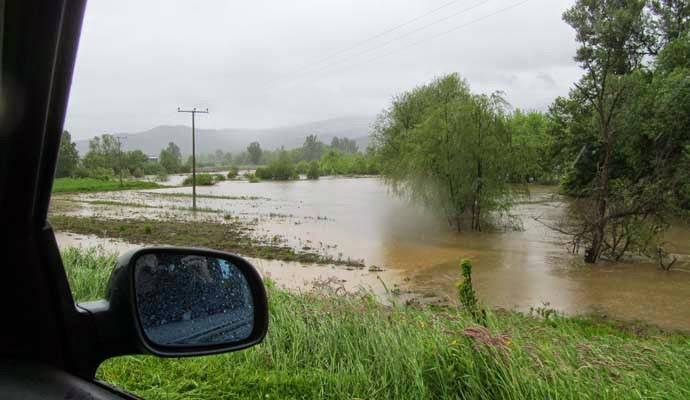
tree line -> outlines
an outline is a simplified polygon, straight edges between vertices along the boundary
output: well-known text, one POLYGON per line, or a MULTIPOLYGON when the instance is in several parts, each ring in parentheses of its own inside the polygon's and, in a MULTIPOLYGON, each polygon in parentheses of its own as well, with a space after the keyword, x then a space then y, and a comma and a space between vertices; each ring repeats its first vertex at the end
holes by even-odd
MULTIPOLYGON (((196 155, 196 167, 237 169, 237 166, 257 167, 257 177, 261 179, 288 180, 304 174, 313 179, 323 175, 331 175, 378 174, 378 169, 372 155, 368 152, 362 153, 353 139, 334 137, 329 145, 324 144, 315 134, 306 136, 303 146, 292 149, 264 150, 258 141, 250 143, 245 150, 234 155, 219 149, 212 153, 196 155)), ((168 174, 191 172, 191 155, 184 160, 179 146, 172 142, 160 151, 157 159, 148 156, 140 150, 125 151, 116 137, 109 134, 104 134, 89 141, 89 150, 81 159, 69 132, 65 131, 62 136, 55 177, 86 177, 104 179, 109 179, 121 174, 126 177, 141 177, 145 175, 155 175, 162 179, 167 179, 168 174)))
POLYGON ((480 230, 505 215, 529 182, 558 182, 563 193, 573 197, 567 218, 551 227, 571 237, 572 251, 582 250, 585 262, 594 263, 603 258, 615 260, 632 253, 655 257, 664 268, 672 263, 663 245, 662 235, 674 217, 688 214, 690 204, 690 2, 679 0, 579 0, 562 17, 574 29, 579 46, 575 58, 584 72, 567 97, 557 97, 546 113, 511 110, 501 93, 480 94, 472 93, 467 82, 454 73, 395 97, 390 106, 379 115, 373 135, 374 144, 382 174, 393 190, 438 212, 456 229, 480 230))

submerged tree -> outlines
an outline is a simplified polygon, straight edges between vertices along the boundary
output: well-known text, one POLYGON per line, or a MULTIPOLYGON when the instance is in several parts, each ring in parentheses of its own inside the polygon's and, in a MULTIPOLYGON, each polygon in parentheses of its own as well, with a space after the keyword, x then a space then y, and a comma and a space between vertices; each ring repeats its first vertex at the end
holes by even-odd
POLYGON ((324 144, 320 141, 318 139, 317 135, 313 134, 307 136, 303 145, 301 149, 301 155, 303 160, 310 161, 316 160, 320 159, 323 153, 324 149, 324 144))
POLYGON ((255 165, 259 164, 261 162, 262 154, 262 150, 260 144, 257 142, 253 142, 248 145, 247 149, 248 159, 249 157, 249 162, 255 165))
POLYGON ((512 187, 508 183, 511 159, 511 137, 506 122, 506 102, 498 92, 488 95, 476 95, 471 93, 467 83, 454 73, 396 97, 390 107, 379 116, 373 137, 377 152, 382 174, 394 191, 426 206, 431 210, 441 213, 455 229, 460 230, 467 224, 474 230, 481 230, 484 224, 496 212, 506 212, 511 204, 512 187))
POLYGON ((646 8, 647 2, 639 0, 579 0, 563 17, 575 30, 580 44, 576 57, 585 73, 572 91, 569 99, 558 99, 551 110, 552 120, 556 122, 554 142, 568 153, 572 164, 564 183, 567 191, 578 196, 572 207, 572 218, 559 229, 572 236, 573 251, 583 245, 585 262, 595 263, 602 257, 617 260, 630 251, 646 254, 660 254, 658 238, 666 227, 684 179, 678 168, 683 164, 685 146, 689 144, 690 87, 687 66, 680 65, 687 57, 679 56, 678 47, 685 48, 679 41, 688 35, 675 33, 676 28, 686 26, 685 22, 665 17, 678 14, 663 7, 679 5, 674 1, 654 2, 652 9, 646 8))
POLYGON ((160 165, 164 168, 167 173, 176 173, 180 170, 182 162, 182 157, 180 149, 175 143, 171 142, 167 146, 167 147, 161 150, 159 157, 159 161, 160 165))

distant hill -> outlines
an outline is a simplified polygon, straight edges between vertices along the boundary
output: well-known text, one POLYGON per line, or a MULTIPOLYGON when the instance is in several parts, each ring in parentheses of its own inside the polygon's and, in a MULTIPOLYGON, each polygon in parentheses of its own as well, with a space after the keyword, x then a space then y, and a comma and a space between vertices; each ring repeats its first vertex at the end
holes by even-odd
MULTIPOLYGON (((248 144, 254 141, 258 141, 264 149, 276 149, 283 146, 287 149, 301 146, 306 136, 310 134, 316 134, 322 142, 329 144, 334 136, 345 137, 356 140, 361 150, 365 149, 369 141, 369 132, 373 117, 343 117, 298 125, 264 129, 197 129, 196 134, 197 153, 211 153, 218 149, 235 153, 245 150, 248 144)), ((183 154, 191 154, 191 127, 181 125, 171 126, 164 125, 156 127, 146 131, 134 133, 117 133, 118 136, 125 137, 122 141, 124 150, 133 150, 138 149, 147 154, 156 155, 170 142, 176 143, 180 148, 183 154)), ((79 155, 83 156, 88 150, 88 140, 80 140, 76 142, 79 155)))

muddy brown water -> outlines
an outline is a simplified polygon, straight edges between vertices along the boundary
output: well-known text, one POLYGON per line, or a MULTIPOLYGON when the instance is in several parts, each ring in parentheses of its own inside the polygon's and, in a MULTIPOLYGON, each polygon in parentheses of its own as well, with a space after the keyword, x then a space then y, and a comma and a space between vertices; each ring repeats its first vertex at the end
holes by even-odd
MULTIPOLYGON (((196 192, 207 195, 243 197, 247 199, 198 199, 199 206, 257 222, 262 234, 283 236, 295 248, 319 248, 335 257, 362 259, 368 265, 375 265, 396 271, 414 288, 452 299, 459 274, 459 259, 470 258, 474 263, 474 283, 480 299, 489 306, 523 310, 544 305, 569 314, 594 312, 625 320, 640 320, 671 329, 690 330, 690 228, 677 224, 669 231, 666 238, 679 260, 671 272, 660 271, 655 264, 641 261, 591 266, 583 264, 580 256, 571 255, 563 244, 563 238, 535 220, 557 221, 567 208, 567 200, 556 195, 553 187, 532 187, 529 198, 512 210, 522 222, 523 230, 491 233, 453 232, 432 214, 389 193, 384 183, 379 178, 323 178, 317 181, 272 182, 250 183, 243 181, 221 182, 215 186, 198 188, 196 192)), ((143 203, 168 209, 189 205, 191 198, 165 196, 156 193, 191 193, 191 188, 171 188, 153 191, 104 193, 75 196, 79 199, 102 199, 143 203)), ((157 209, 138 209, 138 213, 153 214, 157 209)), ((97 212, 107 216, 108 208, 100 208, 97 212)))

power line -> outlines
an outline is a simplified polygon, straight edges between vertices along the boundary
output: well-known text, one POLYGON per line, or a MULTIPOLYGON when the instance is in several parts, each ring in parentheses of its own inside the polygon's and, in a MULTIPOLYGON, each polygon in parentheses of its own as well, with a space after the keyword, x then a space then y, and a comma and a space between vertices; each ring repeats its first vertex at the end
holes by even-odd
MULTIPOLYGON (((350 57, 358 57, 372 52, 416 33, 460 15, 480 7, 492 0, 483 0, 478 3, 442 18, 436 20, 410 31, 397 36, 383 43, 378 45, 353 54, 345 58, 346 59, 335 60, 335 63, 327 63, 313 70, 306 69, 295 74, 300 75, 317 72, 326 69, 343 61, 350 57)), ((317 65, 328 59, 332 59, 334 56, 330 56, 315 64, 317 65)), ((341 54, 344 52, 339 52, 337 54, 341 54)), ((352 48, 359 47, 357 46, 353 46, 352 48)))
POLYGON ((323 58, 311 63, 307 68, 320 64, 337 56, 361 46, 362 45, 384 36, 389 33, 411 24, 421 19, 453 4, 458 2, 460 0, 452 0, 419 16, 413 18, 393 27, 387 29, 379 33, 355 43, 355 44, 335 52, 323 58))
MULTIPOLYGON (((484 0, 474 5, 442 18, 438 19, 427 24, 405 33, 372 48, 367 49, 361 52, 356 53, 352 56, 356 57, 367 54, 384 47, 399 40, 438 24, 465 13, 480 7, 492 0, 484 0)), ((328 63, 325 67, 329 67, 328 63)), ((317 71, 321 69, 320 67, 317 71)))
MULTIPOLYGON (((367 63, 371 62, 390 55, 432 40, 450 33, 485 20, 492 17, 508 11, 526 3, 531 0, 524 0, 522 1, 496 11, 450 29, 402 47, 365 60, 348 65, 345 65, 345 70, 367 63)), ((330 69, 327 67, 333 67, 337 68, 343 65, 333 64, 315 71, 311 73, 321 72, 330 69)), ((293 81, 298 81, 302 78, 297 78, 293 81)))

